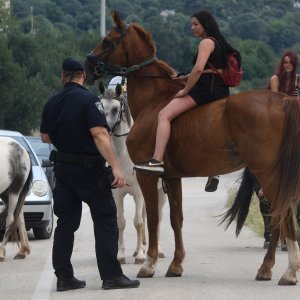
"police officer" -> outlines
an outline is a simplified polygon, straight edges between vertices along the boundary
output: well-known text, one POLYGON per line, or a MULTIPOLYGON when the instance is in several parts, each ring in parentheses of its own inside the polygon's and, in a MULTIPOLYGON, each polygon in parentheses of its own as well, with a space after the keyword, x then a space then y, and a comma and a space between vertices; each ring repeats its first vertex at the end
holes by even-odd
POLYGON ((98 98, 82 86, 86 77, 84 67, 79 61, 67 57, 62 64, 62 79, 65 85, 60 92, 49 99, 43 110, 42 119, 40 129, 42 142, 54 144, 58 151, 51 154, 50 158, 55 164, 56 185, 53 193, 54 203, 54 213, 58 218, 54 236, 52 257, 54 270, 57 277, 57 291, 63 291, 85 287, 86 281, 75 279, 71 260, 74 238, 74 232, 79 228, 82 211, 82 201, 86 202, 90 208, 92 218, 94 225, 94 231, 97 262, 102 281, 102 288, 107 289, 139 287, 139 280, 131 280, 124 275, 117 259, 118 245, 118 230, 116 216, 116 208, 111 189, 125 186, 125 181, 118 162, 114 155, 107 130, 107 125, 102 105, 98 98), (107 161, 111 169, 104 166, 107 161))

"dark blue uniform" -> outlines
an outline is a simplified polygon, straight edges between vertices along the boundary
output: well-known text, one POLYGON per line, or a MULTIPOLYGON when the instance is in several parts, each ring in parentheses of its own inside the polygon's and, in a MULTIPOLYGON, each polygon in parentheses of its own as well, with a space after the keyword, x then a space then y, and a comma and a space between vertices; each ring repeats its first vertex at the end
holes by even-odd
POLYGON ((104 114, 102 105, 98 98, 82 86, 74 82, 65 83, 63 90, 49 100, 44 107, 40 131, 49 135, 51 140, 58 150, 58 158, 55 165, 56 185, 54 191, 54 212, 58 219, 54 235, 53 254, 53 265, 56 276, 73 276, 73 268, 71 262, 74 238, 74 232, 79 228, 82 211, 82 200, 89 205, 94 225, 94 232, 96 244, 96 254, 99 271, 102 280, 112 279, 123 274, 117 258, 118 244, 118 230, 116 216, 116 207, 112 195, 110 182, 107 178, 104 158, 99 154, 89 129, 98 126, 107 127, 106 119, 104 114))

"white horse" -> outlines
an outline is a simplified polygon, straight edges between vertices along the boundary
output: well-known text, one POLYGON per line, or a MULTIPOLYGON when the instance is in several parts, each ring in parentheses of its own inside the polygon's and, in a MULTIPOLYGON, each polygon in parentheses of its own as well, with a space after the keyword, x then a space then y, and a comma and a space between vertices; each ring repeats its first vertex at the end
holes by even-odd
POLYGON ((14 259, 21 259, 26 257, 26 255, 30 253, 30 249, 24 220, 23 207, 26 196, 29 190, 32 176, 30 156, 23 146, 13 139, 8 137, 0 137, 0 164, 1 168, 0 177, 0 197, 4 204, 4 207, 0 213, 0 228, 1 230, 5 223, 5 232, 0 249, 0 262, 4 261, 6 253, 5 246, 8 241, 17 242, 21 241, 21 247, 14 259))
MULTIPOLYGON (((146 220, 146 214, 143 196, 135 175, 133 172, 133 164, 127 151, 126 143, 126 139, 133 122, 127 102, 127 96, 125 90, 126 85, 121 86, 121 77, 114 77, 105 91, 104 86, 100 91, 102 94, 100 98, 103 105, 106 117, 111 134, 113 147, 117 157, 121 165, 127 185, 122 188, 114 189, 113 194, 117 208, 117 217, 119 232, 119 242, 118 259, 121 263, 125 263, 125 254, 124 233, 126 222, 124 215, 124 197, 128 194, 133 197, 135 204, 135 212, 134 223, 137 233, 137 242, 136 249, 133 255, 135 258, 135 263, 140 264, 144 262, 146 258, 144 247, 146 243, 145 230, 146 220)), ((160 182, 158 189, 159 195, 159 223, 162 218, 162 209, 166 201, 166 197, 160 182)), ((165 257, 162 248, 159 243, 159 257, 165 257)))

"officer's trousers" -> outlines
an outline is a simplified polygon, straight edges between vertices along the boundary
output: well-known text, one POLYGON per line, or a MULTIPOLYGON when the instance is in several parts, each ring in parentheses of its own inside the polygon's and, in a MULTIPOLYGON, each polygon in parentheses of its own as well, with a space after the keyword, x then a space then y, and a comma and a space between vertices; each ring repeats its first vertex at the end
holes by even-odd
POLYGON ((74 272, 71 262, 75 231, 79 228, 82 212, 82 201, 86 202, 89 206, 94 225, 94 230, 96 255, 99 272, 102 280, 111 279, 123 274, 120 264, 117 259, 118 245, 118 231, 116 215, 116 206, 112 196, 110 184, 103 172, 103 168, 86 168, 79 166, 62 163, 58 163, 55 167, 56 183, 53 196, 54 198, 54 213, 58 217, 57 226, 54 233, 54 240, 52 258, 54 270, 57 276, 72 276, 74 272))

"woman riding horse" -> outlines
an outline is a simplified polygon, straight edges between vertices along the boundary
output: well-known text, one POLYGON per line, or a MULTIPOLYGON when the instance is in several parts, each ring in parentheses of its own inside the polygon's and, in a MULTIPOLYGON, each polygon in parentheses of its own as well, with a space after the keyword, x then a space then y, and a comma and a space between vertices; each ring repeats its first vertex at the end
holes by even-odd
MULTIPOLYGON (((164 157, 164 180, 170 206, 170 217, 175 239, 174 257, 165 276, 181 276, 183 269, 182 264, 185 254, 182 235, 183 222, 181 177, 213 176, 232 172, 247 166, 260 183, 268 200, 271 204, 274 224, 270 246, 256 277, 257 280, 270 280, 275 262, 275 253, 280 233, 287 238, 289 264, 278 284, 289 285, 297 284, 297 274, 300 264, 300 254, 293 219, 293 208, 299 203, 300 187, 300 108, 298 103, 282 94, 270 91, 249 91, 193 108, 173 120, 171 133, 164 157)), ((114 10, 113 17, 115 25, 98 45, 94 49, 85 63, 88 84, 93 84, 95 80, 107 74, 127 77, 128 102, 134 123, 126 141, 130 157, 135 164, 139 164, 150 158, 154 151, 158 114, 174 97, 178 91, 184 89, 185 80, 172 80, 176 75, 175 71, 166 64, 156 58, 156 49, 150 34, 136 24, 127 24, 122 21, 118 13, 114 10)), ((158 256, 158 202, 157 189, 158 175, 150 176, 137 171, 137 178, 145 199, 149 236, 149 244, 146 261, 138 273, 138 277, 152 277, 155 272, 158 256)), ((245 194, 241 193, 241 197, 237 197, 233 207, 225 217, 230 222, 238 214, 239 220, 238 234, 244 222, 249 208, 250 200, 241 198, 245 194)), ((246 177, 244 186, 251 192, 251 186, 246 177)))

